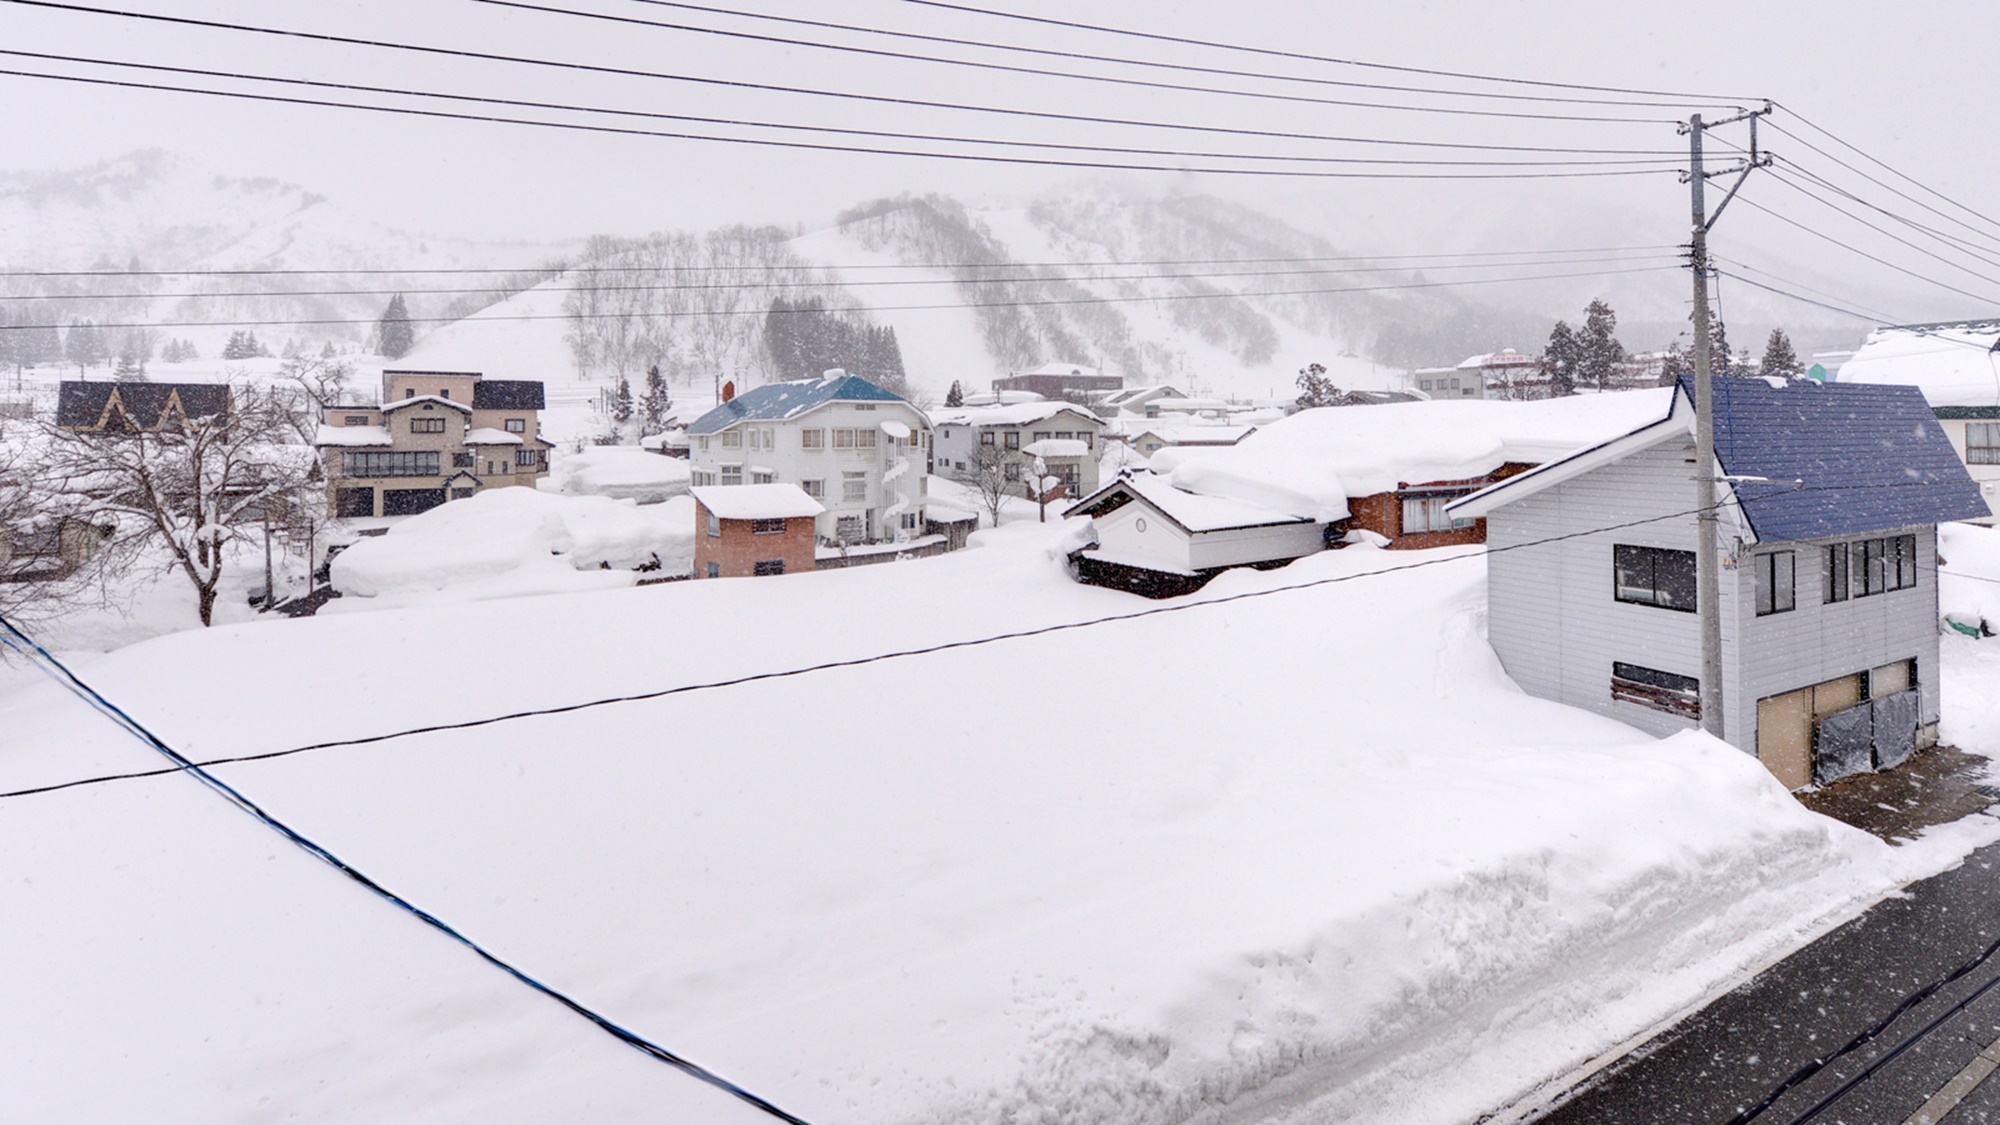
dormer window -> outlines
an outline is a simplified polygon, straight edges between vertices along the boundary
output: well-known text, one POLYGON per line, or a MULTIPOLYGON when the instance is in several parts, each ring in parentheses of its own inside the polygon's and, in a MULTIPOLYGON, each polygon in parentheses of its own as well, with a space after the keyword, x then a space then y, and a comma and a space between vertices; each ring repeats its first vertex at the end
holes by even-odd
POLYGON ((405 396, 407 400, 409 398, 414 398, 416 393, 414 388, 406 388, 405 396))

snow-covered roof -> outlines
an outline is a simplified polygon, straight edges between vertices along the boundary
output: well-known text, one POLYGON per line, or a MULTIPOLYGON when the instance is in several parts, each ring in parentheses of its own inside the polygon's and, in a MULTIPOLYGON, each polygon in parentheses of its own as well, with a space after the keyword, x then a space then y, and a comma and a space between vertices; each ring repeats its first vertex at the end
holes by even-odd
POLYGON ((1064 515, 1088 514, 1120 491, 1129 492, 1190 533, 1203 533, 1237 528, 1313 522, 1310 518, 1235 499, 1199 494, 1175 487, 1166 477, 1149 472, 1127 473, 1070 508, 1064 515))
POLYGON ((1169 445, 1229 446, 1237 444, 1257 430, 1258 426, 1229 424, 1195 425, 1170 421, 1159 424, 1149 424, 1132 427, 1131 435, 1134 441, 1149 434, 1169 445))
POLYGON ((1020 374, 1031 376, 1095 376, 1099 374, 1096 368, 1077 364, 1058 362, 1051 362, 1020 374))
POLYGON ((1262 428, 1235 446, 1220 448, 1169 447, 1154 455, 1152 466, 1183 488, 1212 495, 1233 497, 1301 515, 1334 520, 1347 514, 1347 498, 1394 491, 1402 485, 1482 477, 1510 462, 1540 464, 1625 433, 1667 414, 1671 388, 1647 389, 1526 402, 1491 400, 1432 401, 1308 409, 1262 428))
POLYGON ((392 401, 383 405, 378 409, 386 413, 419 404, 441 404, 470 414, 472 408, 468 404, 433 395, 420 395, 392 401))
POLYGON ((2000 323, 1969 323, 1963 325, 1883 328, 1874 331, 1838 372, 1837 381, 1847 383, 1912 385, 1918 387, 1932 407, 2000 407, 2000 357, 1993 352, 2000 344, 2000 323))
POLYGON ((1008 426, 1029 424, 1049 418, 1066 411, 1076 414, 1088 422, 1100 423, 1099 417, 1089 409, 1062 401, 1040 401, 1035 402, 1001 405, 948 408, 932 411, 930 415, 933 425, 1008 426))
POLYGON ((387 428, 382 426, 334 426, 323 424, 318 427, 314 445, 325 447, 372 447, 393 445, 393 439, 387 428))
POLYGON ((796 485, 787 483, 702 486, 689 490, 700 504, 719 518, 733 520, 769 519, 816 516, 825 511, 824 507, 796 485))
POLYGON ((1478 370, 1491 366, 1503 366, 1524 365, 1537 362, 1534 357, 1522 355, 1511 348, 1494 353, 1484 353, 1469 357, 1457 365, 1457 370, 1478 370))
POLYGON ((465 437, 465 445, 523 445, 523 436, 488 427, 472 429, 465 437))
POLYGON ((747 421, 769 421, 789 419, 835 401, 872 402, 907 402, 899 396, 867 380, 835 370, 819 378, 771 384, 753 388, 705 413, 689 426, 689 433, 698 435, 717 433, 747 421))
POLYGON ((1048 458, 1076 458, 1088 456, 1090 452, 1090 446, 1081 440, 1049 438, 1029 443, 1022 450, 1030 456, 1048 458))

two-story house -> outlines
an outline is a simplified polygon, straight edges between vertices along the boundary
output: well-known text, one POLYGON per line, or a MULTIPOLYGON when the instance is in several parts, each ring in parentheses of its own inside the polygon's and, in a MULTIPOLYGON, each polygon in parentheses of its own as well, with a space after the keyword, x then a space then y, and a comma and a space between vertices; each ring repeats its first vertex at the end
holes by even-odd
POLYGON ((1916 388, 1721 378, 1713 385, 1720 533, 1721 682, 1703 692, 1696 577, 1695 421, 1690 386, 1684 379, 1662 416, 1634 430, 1498 483, 1446 506, 1448 516, 1487 522, 1488 638, 1508 674, 1528 693, 1605 714, 1661 736, 1698 725, 1709 698, 1719 703, 1723 739, 1757 756, 1789 789, 1895 764, 1935 739, 1940 710, 1936 524, 1988 515, 1980 494, 1916 388))
POLYGON ((315 440, 325 462, 330 511, 341 517, 363 517, 413 514, 491 487, 530 485, 547 472, 550 444, 541 437, 539 413, 544 407, 543 384, 535 381, 487 380, 477 373, 384 370, 380 405, 328 406, 315 440))
POLYGON ((818 378, 763 385, 727 400, 689 425, 692 483, 695 487, 769 483, 793 484, 826 508, 816 519, 816 534, 823 542, 853 545, 907 540, 923 536, 932 425, 923 413, 906 400, 862 378, 835 369, 818 378))
POLYGON ((935 431, 934 473, 952 480, 971 481, 979 475, 982 449, 1000 457, 1009 476, 1026 479, 1031 446, 1041 453, 1048 474, 1062 480, 1068 497, 1081 497, 1095 492, 1099 484, 1098 462, 1103 421, 1091 410, 1065 402, 1039 402, 941 409, 931 415, 935 431))

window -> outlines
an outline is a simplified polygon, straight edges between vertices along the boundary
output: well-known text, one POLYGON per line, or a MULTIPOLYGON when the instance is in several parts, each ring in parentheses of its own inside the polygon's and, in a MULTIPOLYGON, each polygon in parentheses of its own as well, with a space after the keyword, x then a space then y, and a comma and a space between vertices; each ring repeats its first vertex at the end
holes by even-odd
POLYGON ((1454 377, 1450 379, 1450 389, 1459 389, 1461 385, 1460 378, 1454 377))
POLYGON ((988 430, 982 430, 980 434, 980 445, 990 447, 995 445, 995 436, 993 432, 988 430))
POLYGON ((472 469, 476 467, 476 455, 469 452, 454 452, 452 463, 454 468, 472 469))
POLYGON ((526 427, 526 420, 519 418, 507 418, 504 423, 505 432, 519 434, 525 433, 526 427))
POLYGON ((445 419, 441 417, 433 417, 429 418, 417 417, 410 420, 410 432, 414 434, 441 434, 445 432, 445 419))
POLYGON ((1011 431, 1005 434, 1005 448, 1009 450, 1018 450, 1021 444, 1020 439, 1020 433, 1017 431, 1011 431))
POLYGON ((842 477, 843 489, 842 500, 846 503, 865 503, 867 498, 867 477, 865 473, 857 472, 843 472, 842 477))
POLYGON ((754 563, 753 572, 755 576, 764 576, 783 575, 785 571, 785 562, 781 559, 776 560, 761 560, 754 563))
POLYGON ((344 475, 351 477, 407 477, 436 476, 440 474, 440 453, 433 451, 348 451, 343 454, 344 475))
POLYGON ((406 388, 405 393, 405 399, 414 398, 416 393, 414 388, 406 388))
POLYGON ((1700 716, 1699 682, 1696 678, 1615 661, 1610 684, 1613 701, 1622 700, 1699 721, 1700 716))
POLYGON ((1006 480, 1016 480, 1020 479, 1021 473, 1021 464, 1017 461, 1009 460, 1004 465, 1004 476, 1006 480))
POLYGON ((1056 440, 1074 440, 1074 433, 1066 431, 1058 431, 1053 435, 1056 440))
POLYGON ((918 517, 916 513, 912 512, 906 512, 901 515, 901 527, 905 530, 916 530, 918 517))
POLYGON ((1094 435, 1088 431, 1079 431, 1076 436, 1083 444, 1087 450, 1093 448, 1093 439, 1094 435))
POLYGON ((877 407, 872 404, 855 404, 854 407, 857 411, 874 411, 877 407))
POLYGON ((721 534, 721 521, 714 512, 707 513, 706 526, 707 535, 712 538, 719 538, 721 534))
POLYGON ((439 397, 449 401, 452 392, 447 388, 439 390, 439 397))
POLYGON ((780 518, 758 518, 751 521, 753 535, 764 535, 783 534, 787 528, 788 519, 780 518))
POLYGON ((726 486, 743 484, 743 465, 726 465, 720 466, 720 483, 726 486))
POLYGON ((758 450, 763 448, 762 439, 762 432, 758 430, 753 429, 747 431, 748 439, 748 447, 753 450, 758 450))
POLYGON ((718 562, 710 561, 707 565, 707 577, 712 579, 720 577, 720 567, 718 562))
POLYGON ((540 460, 540 452, 535 450, 516 450, 516 466, 531 467, 538 465, 540 460))
POLYGON ((1694 552, 1617 544, 1614 548, 1615 600, 1691 612, 1696 609, 1696 578, 1694 552))
POLYGON ((345 426, 364 426, 370 424, 370 417, 365 415, 350 415, 345 417, 344 422, 345 426))
POLYGON ((2000 464, 2000 422, 1970 422, 1966 428, 1966 460, 1968 464, 2000 464))
POLYGON ((807 495, 815 499, 822 499, 825 493, 824 481, 819 479, 801 480, 799 485, 807 495))
POLYGON ((1441 495, 1407 496, 1402 499, 1402 534, 1415 534, 1460 530, 1477 526, 1474 519, 1452 519, 1445 510, 1446 505, 1458 498, 1460 494, 1439 494, 1441 495))
POLYGON ((1428 391, 1433 389, 1433 380, 1422 380, 1420 383, 1420 389, 1428 391))
POLYGON ((1038 442, 1050 439, 1053 435, 1048 431, 1036 431, 1033 435, 1033 441, 1038 442))
POLYGON ((696 438, 697 447, 700 452, 708 452, 710 447, 709 444, 709 437, 706 435, 701 435, 696 438))
POLYGON ((855 447, 861 449, 872 449, 876 447, 876 431, 872 429, 860 429, 855 431, 855 447))
POLYGON ((1758 554, 1753 560, 1756 588, 1756 615, 1761 616, 1792 611, 1795 607, 1795 552, 1787 550, 1758 554))
POLYGON ((855 435, 855 430, 842 428, 833 430, 834 445, 835 449, 854 449, 855 435))
POLYGON ((1825 602, 1830 603, 1845 601, 1849 596, 1849 553, 1848 544, 1833 544, 1826 549, 1827 567, 1825 602))
POLYGON ((801 429, 801 448, 807 450, 818 451, 825 449, 825 431, 819 428, 801 429))
POLYGON ((1915 587, 1917 583, 1917 548, 1914 534, 1857 541, 1848 545, 1850 560, 1850 586, 1853 597, 1864 597, 1889 591, 1915 587))
POLYGON ((775 483, 776 479, 775 471, 763 469, 752 469, 752 483, 759 484, 768 484, 775 483))
POLYGON ((742 431, 727 431, 720 435, 722 448, 729 449, 742 448, 742 431))

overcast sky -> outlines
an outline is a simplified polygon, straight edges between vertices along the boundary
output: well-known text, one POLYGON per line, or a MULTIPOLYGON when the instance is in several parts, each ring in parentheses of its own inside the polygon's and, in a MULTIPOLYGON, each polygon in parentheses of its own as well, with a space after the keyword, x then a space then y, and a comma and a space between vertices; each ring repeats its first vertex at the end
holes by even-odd
MULTIPOLYGON (((486 237, 552 238, 742 221, 823 224, 840 208, 874 195, 941 190, 976 199, 1017 199, 1099 173, 572 132, 0 77, 10 113, 0 163, 16 169, 65 169, 149 146, 181 151, 231 175, 278 175, 391 224, 486 237)), ((1994 215, 1995 156, 1977 142, 1972 109, 1997 102, 1980 6, 1839 4, 1339 3, 984 0, 986 7, 1383 63, 1588 84, 1771 97, 1958 200, 1994 215)), ((278 4, 208 0, 85 0, 111 8, 705 78, 1027 110, 1291 132, 1487 144, 1630 149, 1670 158, 1687 144, 1668 121, 1689 109, 1508 103, 1178 73, 914 42, 724 16, 629 0, 533 0, 541 6, 1019 65, 1322 97, 1651 118, 1656 124, 1613 124, 1452 116, 1135 88, 754 42, 459 0, 319 0, 278 4)), ((0 0, 0 41, 7 49, 646 112, 1009 140, 1292 155, 1467 157, 1463 150, 1392 149, 1058 122, 485 61, 41 9, 0 0)), ((1124 172, 1137 191, 1207 191, 1264 204, 1366 252, 1411 253, 1538 246, 1676 243, 1686 237, 1687 193, 1670 172, 1634 178, 1420 183, 1124 172)), ((1063 50, 1359 82, 1428 85, 1427 77, 1190 48, 931 8, 903 0, 710 0, 712 6, 1063 50)), ((1987 307, 1837 250, 1746 206, 1718 226, 1716 247, 1852 297, 1893 304, 1895 318, 1966 314, 1987 307)), ((1983 296, 1993 285, 1884 242, 1772 179, 1753 180, 1744 197, 1795 219, 1983 296)), ((834 137, 631 117, 591 120, 634 128, 930 149, 961 146, 834 137)), ((266 91, 269 86, 12 57, 0 67, 266 91)), ((1775 134, 1766 144, 1915 219, 1939 220, 1775 134)), ((572 112, 460 105, 462 111, 582 121, 572 112)), ((293 88, 290 95, 409 104, 408 99, 293 88)), ((1214 159, 1082 156, 1182 166, 1214 159)))

